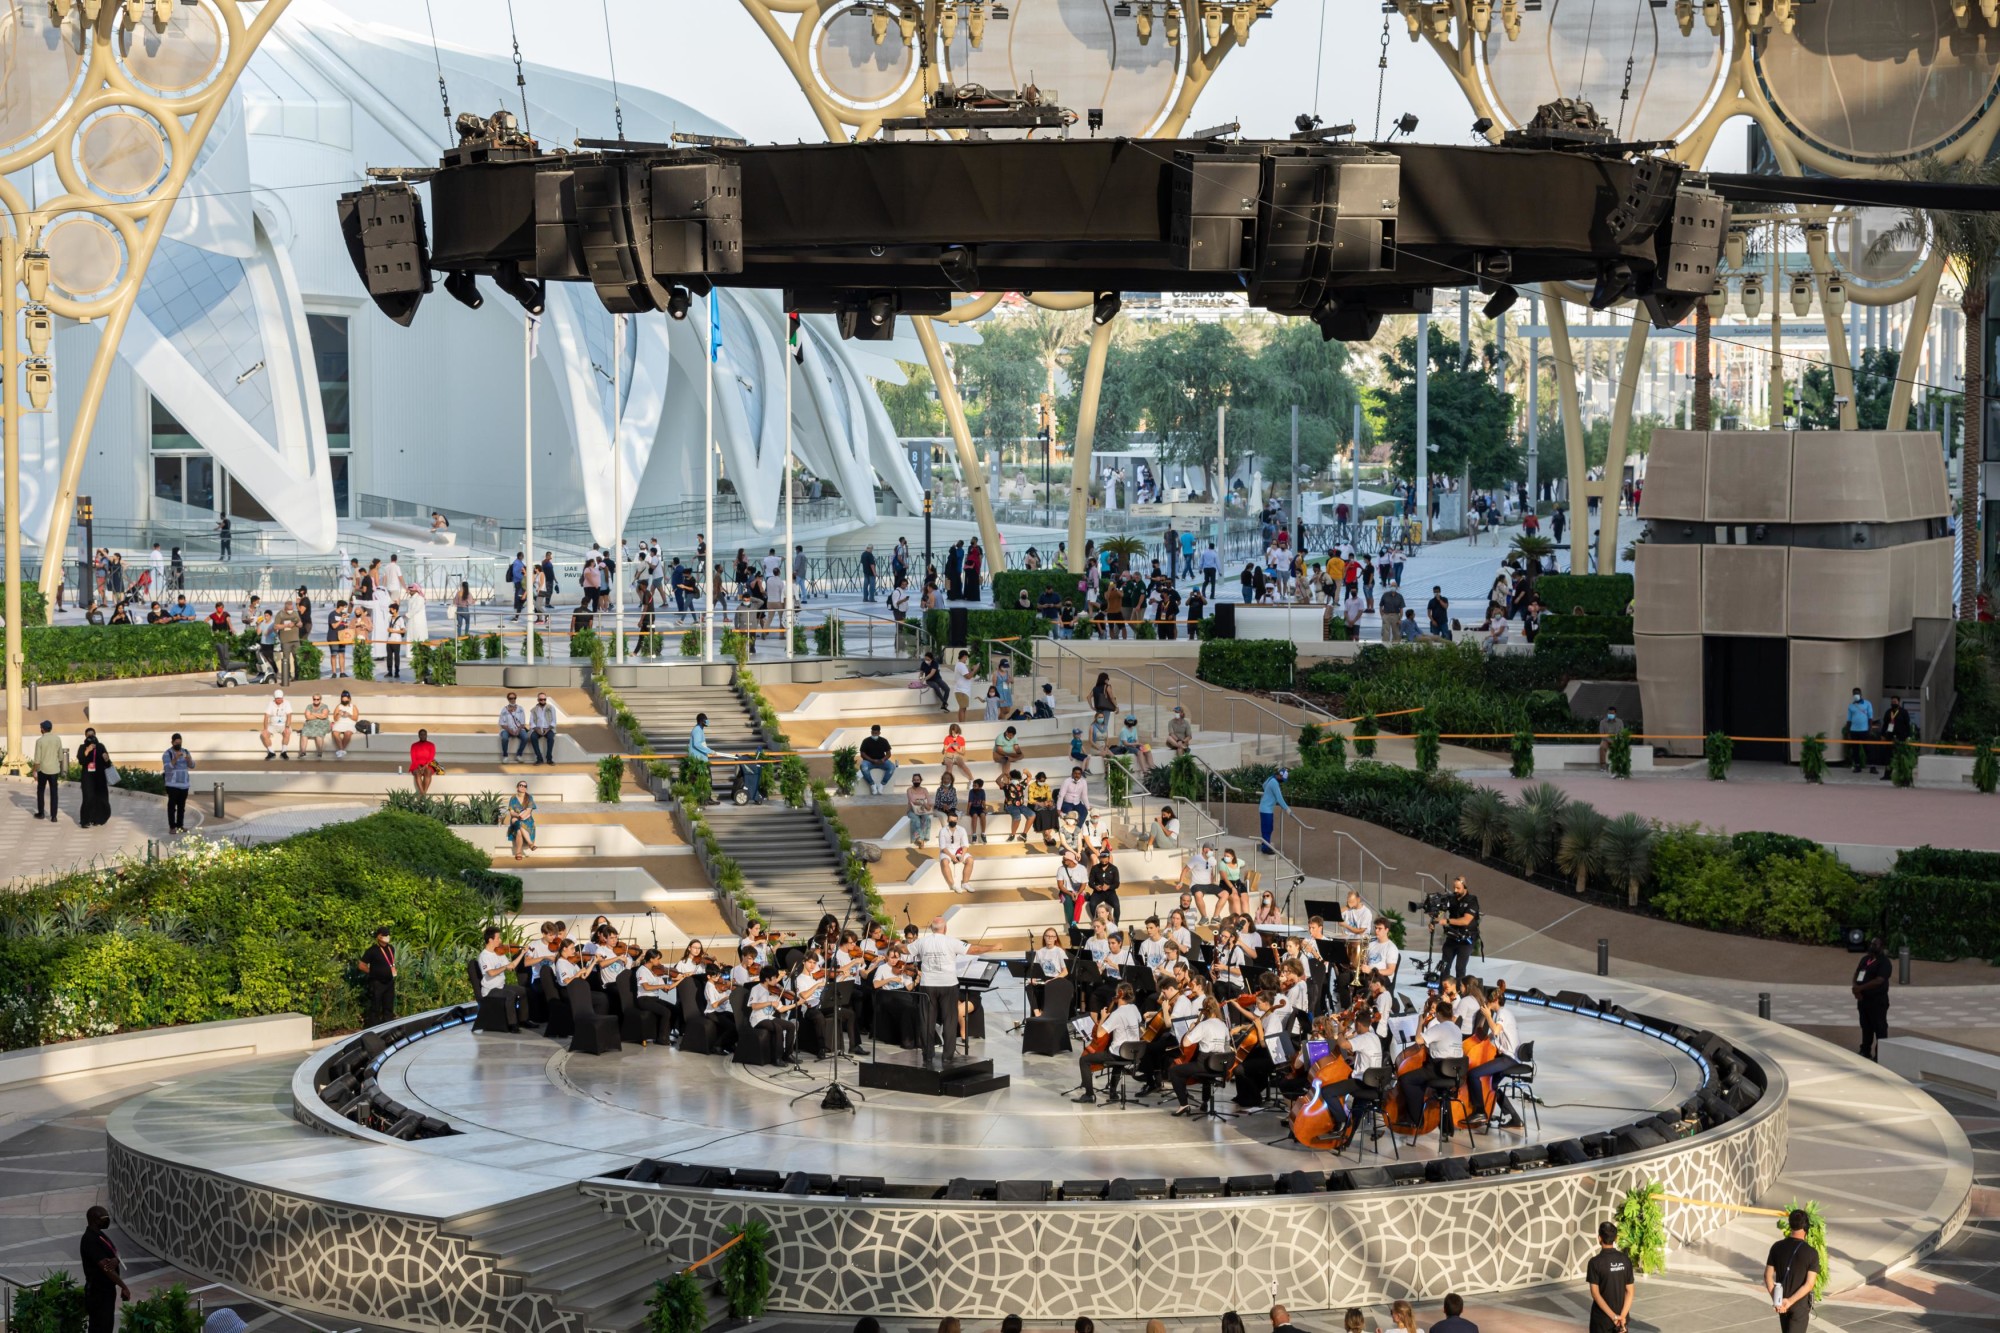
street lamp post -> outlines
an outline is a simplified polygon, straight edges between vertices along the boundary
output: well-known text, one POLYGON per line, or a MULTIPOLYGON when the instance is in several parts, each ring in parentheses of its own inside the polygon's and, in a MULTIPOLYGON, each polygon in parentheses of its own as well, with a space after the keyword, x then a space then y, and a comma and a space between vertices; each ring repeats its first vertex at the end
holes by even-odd
MULTIPOLYGON (((5 499, 4 521, 6 745, 4 772, 11 777, 26 777, 31 770, 23 739, 23 698, 24 641, 22 615, 19 440, 21 377, 20 335, 22 256, 19 240, 11 233, 0 237, 0 420, 4 420, 4 476, 0 479, 5 499)), ((29 260, 40 263, 45 276, 47 256, 32 253, 29 260)))

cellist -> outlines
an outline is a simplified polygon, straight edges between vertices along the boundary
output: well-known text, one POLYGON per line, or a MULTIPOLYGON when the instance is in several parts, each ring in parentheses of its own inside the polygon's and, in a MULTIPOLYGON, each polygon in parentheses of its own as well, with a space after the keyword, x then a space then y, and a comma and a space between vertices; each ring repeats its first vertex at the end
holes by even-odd
POLYGON ((1456 1124, 1456 1091, 1458 1079, 1439 1073, 1439 1062, 1446 1059, 1460 1059, 1464 1056, 1463 1033, 1446 1008, 1434 995, 1427 1002, 1419 1023, 1418 1040, 1426 1049, 1429 1058, 1401 1076, 1398 1086, 1404 1117, 1408 1123, 1421 1126, 1423 1098, 1427 1089, 1439 1093, 1441 1141, 1449 1141, 1453 1136, 1456 1124))
POLYGON ((1118 983, 1112 1004, 1098 1015, 1092 1036, 1079 1056, 1083 1092, 1072 1101, 1084 1104, 1094 1104, 1097 1100, 1094 1084, 1095 1069, 1115 1058, 1124 1044, 1141 1041, 1143 1018, 1134 1001, 1135 990, 1130 983, 1118 983))
POLYGON ((1183 976, 1161 978, 1159 993, 1159 1012, 1148 1022, 1146 1031, 1152 1034, 1138 1065, 1143 1081, 1136 1095, 1145 1096, 1160 1091, 1170 1066, 1181 1053, 1184 1035, 1200 1017, 1202 998, 1183 976))
POLYGON ((1349 1077, 1321 1089, 1320 1094, 1338 1123, 1344 1125, 1351 1116, 1351 1099, 1365 1087, 1364 1076, 1369 1070, 1382 1066, 1385 1059, 1384 1044, 1371 1025, 1372 1011, 1362 1011, 1359 1016, 1361 1021, 1350 1025, 1350 1029, 1338 1042, 1338 1047, 1345 1056, 1349 1067, 1349 1077))
POLYGON ((1238 1063, 1233 1071, 1236 1090, 1232 1100, 1236 1106, 1246 1109, 1260 1107, 1265 1089, 1273 1077, 1276 1061, 1280 1058, 1282 1034, 1289 1021, 1288 1004, 1278 988, 1278 974, 1266 971, 1259 979, 1257 992, 1231 1001, 1232 1006, 1250 1015, 1253 1031, 1238 1038, 1238 1063))
POLYGON ((1192 1051, 1192 1057, 1175 1064, 1168 1076, 1179 1104, 1173 1115, 1186 1116, 1194 1114, 1196 1108, 1190 1104, 1188 1090, 1190 1081, 1216 1071, 1207 1066, 1216 1062, 1211 1057, 1226 1057, 1230 1047, 1230 1029, 1220 1016, 1220 1008, 1214 999, 1203 999, 1200 1020, 1194 1024, 1183 1040, 1183 1052, 1192 1051))

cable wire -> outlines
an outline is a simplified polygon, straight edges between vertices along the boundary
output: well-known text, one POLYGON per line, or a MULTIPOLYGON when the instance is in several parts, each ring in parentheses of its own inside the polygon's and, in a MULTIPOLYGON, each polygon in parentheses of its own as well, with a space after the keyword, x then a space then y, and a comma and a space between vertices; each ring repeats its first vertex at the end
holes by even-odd
POLYGON ((1373 134, 1374 139, 1379 140, 1381 133, 1381 123, 1386 84, 1386 76, 1389 66, 1388 54, 1390 45, 1390 19, 1385 15, 1380 40, 1380 53, 1378 59, 1378 92, 1373 134))
POLYGON ((511 0, 505 0, 509 23, 513 62, 515 67, 517 88, 521 99, 523 132, 532 138, 531 119, 526 92, 526 84, 521 50, 511 0))
POLYGON ((425 0, 426 15, 432 44, 444 117, 447 123, 447 145, 455 138, 455 120, 452 113, 445 76, 442 66, 441 51, 437 38, 431 0, 425 0))
POLYGON ((1316 66, 1313 113, 1316 120, 1319 114, 1323 76, 1327 10, 1331 0, 1322 0, 1322 8, 1316 66))
POLYGON ((621 143, 626 139, 622 111, 622 104, 616 71, 615 48, 609 11, 609 0, 602 0, 611 88, 614 100, 614 116, 617 138, 621 143))

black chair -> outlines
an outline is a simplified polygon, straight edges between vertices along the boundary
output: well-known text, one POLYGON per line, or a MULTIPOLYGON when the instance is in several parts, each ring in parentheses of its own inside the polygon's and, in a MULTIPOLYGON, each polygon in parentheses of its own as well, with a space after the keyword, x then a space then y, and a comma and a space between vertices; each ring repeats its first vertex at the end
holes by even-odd
POLYGON ((1125 1042, 1114 1051, 1107 1051, 1105 1060, 1097 1067, 1107 1073, 1105 1092, 1105 1102, 1114 1102, 1122 1108, 1129 1103, 1122 1086, 1123 1075, 1136 1071, 1146 1047, 1143 1042, 1125 1042))
POLYGON ((569 1050, 573 1053, 603 1054, 621 1050, 618 1020, 610 1015, 598 1012, 594 1003, 594 994, 586 983, 572 980, 564 989, 567 993, 573 1029, 569 1050))
POLYGON ((1540 1128, 1538 1100, 1534 1092, 1535 1067, 1534 1054, 1535 1042, 1530 1040, 1520 1043, 1516 1054, 1517 1066, 1493 1081, 1498 1089, 1506 1091, 1515 1107, 1517 1116, 1520 1109, 1529 1109, 1538 1133, 1540 1128))
MULTIPOLYGON (((549 962, 542 967, 537 977, 535 990, 542 998, 546 1017, 544 1035, 552 1039, 563 1040, 572 1038, 576 1030, 573 1005, 556 983, 554 962, 549 962)), ((584 988, 584 1004, 588 1005, 588 989, 584 988)))
MULTIPOLYGON (((1439 1110, 1439 1133, 1441 1146, 1448 1120, 1457 1120, 1454 1103, 1458 1091, 1464 1086, 1469 1066, 1467 1060, 1462 1057, 1433 1058, 1426 1069, 1434 1069, 1436 1081, 1426 1081, 1417 1111, 1419 1124, 1425 1108, 1435 1101, 1439 1110)), ((1464 1131, 1476 1145, 1477 1134, 1470 1123, 1462 1122, 1452 1126, 1454 1133, 1464 1131)), ((1420 1135, 1413 1134, 1412 1143, 1414 1147, 1420 1135)))
POLYGON ((1225 1118, 1217 1109, 1215 1099, 1217 1087, 1229 1079, 1229 1068, 1235 1057, 1229 1052, 1210 1052, 1196 1055, 1197 1069, 1194 1081, 1199 1083, 1201 1090, 1200 1110, 1196 1118, 1221 1120, 1225 1118))
POLYGON ((878 1046, 884 1043, 903 1049, 912 1049, 922 1045, 924 1026, 918 992, 907 990, 879 990, 874 993, 873 1016, 870 1030, 871 1040, 878 1046))
POLYGON ((467 975, 474 992, 478 997, 476 1018, 473 1027, 474 1032, 512 1032, 517 1030, 511 998, 505 986, 490 993, 481 993, 484 979, 479 962, 476 957, 467 962, 467 975))
POLYGON ((737 1039, 733 1058, 736 1064, 775 1065, 776 1059, 772 1033, 751 1024, 748 1005, 750 992, 746 986, 739 985, 731 990, 730 1001, 737 1039))
POLYGON ((681 1015, 680 1042, 679 1048, 682 1052, 707 1054, 712 1052, 711 1028, 705 1014, 705 980, 700 974, 685 977, 677 986, 676 999, 681 1015))
POLYGON ((668 1023, 665 1016, 656 1011, 643 1010, 638 1004, 637 983, 637 969, 627 968, 613 983, 619 1011, 619 1030, 622 1041, 635 1043, 662 1042, 666 1039, 668 1023))
MULTIPOLYGON (((1356 1149, 1357 1161, 1382 1137, 1384 1129, 1382 1114, 1384 1102, 1391 1084, 1391 1070, 1385 1066, 1379 1065, 1364 1072, 1359 1079, 1363 1087, 1354 1093, 1351 1111, 1355 1124, 1352 1140, 1356 1149)), ((1394 1133, 1388 1136, 1396 1157, 1400 1159, 1400 1146, 1394 1133)), ((1379 1147, 1373 1147, 1379 1155, 1379 1147)))
POLYGON ((1024 1022, 1022 1051, 1024 1055, 1063 1055, 1072 1050, 1069 1024, 1074 1002, 1074 988, 1068 978, 1058 978, 1047 983, 1043 989, 1042 1015, 1028 1017, 1024 1022))
POLYGON ((981 992, 961 989, 959 993, 959 999, 970 1003, 970 1009, 963 1019, 963 1038, 982 1040, 986 1037, 986 1025, 985 1014, 981 992))

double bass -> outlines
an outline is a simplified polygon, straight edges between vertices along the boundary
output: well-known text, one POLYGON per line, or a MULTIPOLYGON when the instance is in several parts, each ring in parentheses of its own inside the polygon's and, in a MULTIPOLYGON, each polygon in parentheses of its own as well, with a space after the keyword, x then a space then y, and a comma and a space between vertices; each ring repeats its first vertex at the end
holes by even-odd
POLYGON ((1336 1015, 1324 1016, 1315 1023, 1315 1034, 1329 1042, 1329 1054, 1311 1065, 1309 1073, 1311 1086, 1308 1092, 1292 1102, 1288 1115, 1288 1122, 1293 1140, 1305 1147, 1320 1150, 1342 1151, 1351 1141, 1354 1129, 1351 1119, 1337 1125, 1332 1105, 1325 1098, 1323 1090, 1352 1077, 1351 1065, 1337 1044, 1355 1030, 1356 1024, 1368 1021, 1360 1012, 1367 1008, 1365 1000, 1336 1015))
MULTIPOLYGON (((1383 1117, 1393 1130, 1417 1137, 1435 1130, 1439 1127, 1439 1103, 1425 1099, 1421 1119, 1402 1106, 1400 1081, 1405 1075, 1422 1068, 1429 1060, 1429 1053, 1420 1036, 1397 1059, 1390 1089, 1384 1100, 1383 1117)), ((1462 1043, 1468 1070, 1491 1060, 1495 1049, 1490 1040, 1468 1036, 1462 1043)), ((1456 1104, 1455 1122, 1461 1125, 1480 1112, 1469 1079, 1457 1089, 1454 1099, 1456 1104)), ((1436 1017, 1451 1020, 1448 1011, 1440 1012, 1440 1000, 1433 995, 1427 1002, 1418 1022, 1419 1035, 1436 1017)))

